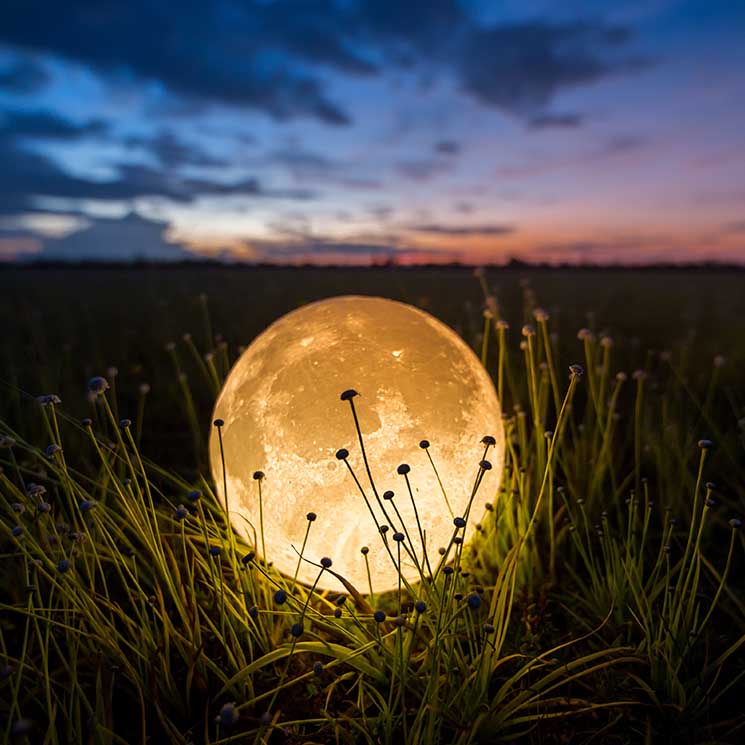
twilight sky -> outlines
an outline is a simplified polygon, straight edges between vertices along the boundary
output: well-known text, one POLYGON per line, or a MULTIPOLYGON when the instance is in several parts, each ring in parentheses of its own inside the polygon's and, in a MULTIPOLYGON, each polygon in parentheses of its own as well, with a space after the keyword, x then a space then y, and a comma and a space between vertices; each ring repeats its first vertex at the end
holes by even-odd
POLYGON ((303 262, 436 261, 501 262, 513 257, 534 261, 637 262, 711 260, 745 262, 745 4, 739 0, 185 0, 4 0, 0 13, 0 261, 31 258, 178 259, 195 253, 245 261, 303 262))

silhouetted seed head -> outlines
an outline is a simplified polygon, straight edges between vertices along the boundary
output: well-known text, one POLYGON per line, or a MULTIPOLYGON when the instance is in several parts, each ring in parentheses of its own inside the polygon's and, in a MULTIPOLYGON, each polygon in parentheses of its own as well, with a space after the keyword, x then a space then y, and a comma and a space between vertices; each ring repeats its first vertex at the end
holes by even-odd
POLYGON ((224 704, 216 718, 216 722, 223 727, 232 727, 239 719, 239 712, 234 702, 224 704))
POLYGON ((495 446, 496 444, 496 440, 493 436, 489 435, 484 435, 486 436, 482 437, 481 442, 482 443, 489 446, 495 446))
POLYGON ((388 500, 392 500, 395 495, 395 493, 391 490, 386 490, 382 495, 383 499, 388 500))
POLYGON ((345 604, 346 600, 347 599, 345 595, 339 595, 335 600, 335 605, 340 607, 341 606, 345 604))
POLYGON ((353 389, 347 389, 341 393, 340 398, 342 401, 346 401, 350 400, 359 395, 357 391, 353 389))
POLYGON ((384 611, 380 610, 376 610, 373 615, 373 617, 376 623, 381 623, 385 621, 386 615, 384 611))
POLYGON ((463 599, 463 593, 457 592, 453 594, 454 600, 459 601, 463 599))
POLYGON ((28 483, 26 491, 28 497, 40 497, 46 493, 45 487, 41 485, 33 483, 28 483))
POLYGON ((47 513, 51 511, 51 504, 45 501, 43 501, 38 504, 37 508, 38 512, 43 513, 47 513))
POLYGON ((218 428, 220 428, 224 426, 224 420, 220 418, 218 418, 214 420, 213 425, 218 428))
POLYGON ((40 405, 44 406, 53 405, 57 405, 61 404, 61 399, 57 395, 53 394, 45 394, 37 397, 37 401, 40 405))
POLYGON ((540 322, 544 322, 550 319, 550 315, 543 307, 538 307, 533 311, 533 315, 536 321, 540 322))
POLYGON ((444 556, 446 552, 446 548, 442 546, 438 548, 438 554, 442 556, 444 556))
POLYGON ((419 442, 419 447, 426 450, 430 447, 430 443, 428 440, 424 439, 419 442))
POLYGON ((465 528, 466 526, 466 520, 462 517, 459 516, 454 518, 453 523, 456 528, 465 528))
POLYGON ((253 480, 259 481, 263 480, 265 475, 262 471, 258 470, 254 472, 252 476, 253 480))
POLYGON ((22 526, 18 525, 17 525, 12 528, 11 533, 12 537, 20 537, 23 532, 23 530, 22 526))
POLYGON ((577 504, 579 505, 583 505, 585 501, 583 497, 582 499, 581 497, 577 499, 577 504))
POLYGON ((14 512, 19 513, 23 513, 25 510, 25 505, 19 502, 14 502, 12 503, 11 504, 11 508, 14 512))
POLYGON ((397 473, 400 475, 405 475, 409 473, 411 469, 409 465, 404 463, 400 464, 397 468, 397 473))
POLYGON ((105 378, 100 376, 97 376, 90 379, 88 383, 88 388, 89 392, 98 395, 102 395, 110 387, 108 382, 105 378))
POLYGON ((298 638, 303 634, 304 628, 303 624, 301 622, 297 622, 292 625, 291 630, 291 634, 293 637, 298 638))
POLYGON ((268 726, 272 721, 272 717, 270 713, 271 712, 263 712, 260 717, 260 723, 264 726, 268 726))
POLYGON ((594 338, 594 334, 590 329, 586 328, 581 328, 577 334, 577 338, 582 341, 592 341, 594 338))
POLYGON ((623 382, 627 381, 628 377, 626 373, 623 371, 619 371, 615 376, 617 381, 619 382, 623 382))
POLYGON ((81 420, 81 424, 84 428, 88 428, 92 427, 92 419, 87 417, 81 420))
POLYGON ((389 530, 389 526, 386 524, 384 524, 380 526, 379 531, 382 534, 386 534, 389 530))
POLYGON ((484 589, 482 586, 478 585, 477 584, 474 588, 474 591, 480 595, 484 594, 484 589))
POLYGON ((323 557, 320 561, 321 566, 325 569, 329 569, 332 565, 332 559, 328 557, 323 557))
POLYGON ((316 661, 313 665, 313 671, 315 675, 319 676, 322 674, 323 670, 323 665, 320 661, 316 661))
POLYGON ((144 382, 139 385, 139 393, 144 396, 148 394, 150 392, 151 388, 150 384, 146 382, 144 382))
POLYGON ((341 608, 336 608, 334 611, 334 617, 338 619, 339 617, 340 619, 342 615, 342 611, 341 608))
POLYGON ((222 550, 220 546, 210 546, 209 549, 209 554, 214 557, 216 557, 220 556, 222 550))
POLYGON ((79 508, 81 512, 86 513, 92 511, 98 504, 93 500, 82 500, 79 504, 79 508))
POLYGON ((67 572, 70 568, 70 561, 66 559, 61 559, 63 560, 58 561, 56 565, 57 570, 61 573, 67 572))
POLYGON ((461 536, 456 536, 452 539, 454 544, 458 545, 462 545, 463 541, 463 537, 461 536))
POLYGON ((529 324, 525 324, 522 328, 522 335, 527 338, 535 336, 536 332, 534 327, 529 324))
POLYGON ((364 547, 361 547, 360 551, 362 555, 367 555, 369 552, 369 548, 366 546, 362 546, 364 547))
POLYGON ((317 517, 316 513, 312 512, 308 512, 306 515, 306 519, 310 522, 314 522, 317 518, 317 517))
POLYGON ((716 485, 712 482, 708 480, 705 484, 705 488, 710 491, 714 491, 716 489, 716 485))
POLYGON ((255 558, 255 554, 253 551, 249 551, 243 556, 241 560, 244 566, 248 565, 255 558))
POLYGON ((505 331, 509 330, 510 326, 508 322, 500 319, 496 321, 495 326, 497 330, 501 331, 505 331))
POLYGON ((737 518, 733 518, 729 520, 729 524, 732 529, 735 530, 740 528, 742 524, 741 520, 737 518))
POLYGON ((608 349, 612 347, 614 343, 612 338, 608 336, 603 336, 600 340, 600 346, 604 348, 608 349))
POLYGON ((345 460, 349 457, 349 452, 346 448, 342 448, 336 451, 336 458, 339 460, 345 460))
POLYGON ((705 503, 706 507, 712 508, 716 505, 716 501, 715 500, 711 498, 706 498, 705 503))
POLYGON ((647 373, 641 369, 636 369, 632 374, 632 378, 637 381, 644 381, 647 377, 647 373))
POLYGON ((491 634, 495 632, 495 628, 492 624, 488 623, 487 623, 483 625, 483 630, 485 634, 491 634))
POLYGON ((258 619, 259 613, 258 607, 255 604, 248 609, 248 613, 251 619, 256 620, 258 619))
POLYGON ((201 498, 202 494, 200 490, 195 489, 188 492, 186 496, 188 500, 194 502, 201 498))
POLYGON ((469 595, 467 601, 469 606, 472 610, 476 610, 481 607, 482 601, 481 596, 477 593, 469 595))
POLYGON ((492 512, 494 509, 493 503, 487 502, 484 506, 486 510, 487 511, 492 512))
POLYGON ((490 461, 486 460, 481 460, 479 463, 479 467, 484 470, 487 471, 492 469, 492 465, 490 461))
POLYGON ((45 448, 45 454, 48 458, 52 458, 58 453, 62 452, 62 448, 56 443, 52 443, 45 448))
POLYGON ((414 605, 414 609, 420 614, 424 613, 426 610, 427 606, 425 602, 421 600, 418 600, 414 605))
POLYGON ((454 570, 451 566, 447 566, 443 568, 443 573, 445 576, 449 576, 453 574, 454 570))
POLYGON ((581 365, 577 364, 573 364, 568 367, 572 376, 581 377, 584 373, 584 369, 581 365))
POLYGON ((396 627, 401 628, 405 626, 406 621, 404 617, 404 616, 401 615, 394 617, 393 622, 396 627))
POLYGON ((710 440, 706 439, 702 439, 698 441, 698 447, 705 450, 709 449, 713 446, 713 442, 710 440))
POLYGON ((273 597, 275 604, 281 605, 285 603, 287 599, 287 594, 285 590, 279 589, 274 593, 273 597))
POLYGON ((184 519, 189 515, 188 511, 183 504, 179 504, 175 511, 175 519, 180 521, 184 519))
POLYGON ((403 533, 399 532, 394 532, 392 537, 394 541, 398 542, 402 542, 405 540, 405 536, 403 533))

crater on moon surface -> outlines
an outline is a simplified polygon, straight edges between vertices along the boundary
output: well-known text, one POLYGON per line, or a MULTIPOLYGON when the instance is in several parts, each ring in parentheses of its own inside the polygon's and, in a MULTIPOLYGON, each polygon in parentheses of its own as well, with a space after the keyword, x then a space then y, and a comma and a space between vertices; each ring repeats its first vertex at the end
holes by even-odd
MULTIPOLYGON (((376 297, 342 296, 309 304, 280 318, 255 339, 231 369, 213 413, 225 422, 222 430, 230 519, 236 531, 261 552, 258 488, 251 475, 257 470, 263 471, 262 494, 266 560, 288 576, 295 573, 298 557, 307 526, 306 513, 315 512, 304 555, 316 563, 324 555, 333 559, 333 568, 362 592, 370 590, 361 546, 369 546, 368 559, 375 593, 398 585, 398 571, 383 543, 371 514, 345 464, 334 457, 338 448, 348 448, 350 463, 380 523, 385 523, 367 477, 349 403, 340 400, 340 392, 352 388, 359 393, 354 401, 377 493, 390 489, 420 561, 423 551, 406 482, 395 470, 401 462, 411 465, 409 477, 432 565, 438 559, 437 548, 447 545, 453 533, 452 517, 426 452, 418 447, 421 439, 429 439, 431 455, 455 516, 465 511, 483 452, 482 436, 493 435, 498 443, 488 454, 494 468, 486 473, 471 510, 471 523, 479 520, 486 502, 495 500, 503 465, 504 441, 501 411, 492 382, 473 351, 449 327, 423 311, 403 303, 376 297)), ((219 497, 224 504, 222 469, 217 434, 213 432, 210 442, 211 465, 219 497)), ((403 550, 401 571, 409 582, 418 582, 419 572, 403 550)), ((303 561, 297 578, 312 585, 319 569, 303 561)), ((318 587, 343 591, 339 581, 324 572, 318 587)))

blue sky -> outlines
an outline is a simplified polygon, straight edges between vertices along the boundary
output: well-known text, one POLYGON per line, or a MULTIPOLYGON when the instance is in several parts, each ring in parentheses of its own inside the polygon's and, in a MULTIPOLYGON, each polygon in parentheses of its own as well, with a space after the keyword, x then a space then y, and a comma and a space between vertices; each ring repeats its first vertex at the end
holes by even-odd
POLYGON ((0 243, 0 259, 53 258, 182 258, 190 253, 247 261, 367 263, 372 260, 501 262, 511 257, 539 261, 643 262, 704 260, 745 261, 745 4, 662 0, 643 2, 500 2, 440 0, 286 0, 195 2, 169 3, 9 0, 0 12, 0 243))

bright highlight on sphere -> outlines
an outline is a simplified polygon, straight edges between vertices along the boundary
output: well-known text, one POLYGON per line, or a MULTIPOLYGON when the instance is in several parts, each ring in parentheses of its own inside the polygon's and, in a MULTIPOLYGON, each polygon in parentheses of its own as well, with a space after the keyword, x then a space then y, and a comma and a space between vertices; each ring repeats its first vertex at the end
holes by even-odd
MULTIPOLYGON (((378 504, 366 471, 349 400, 340 400, 340 393, 351 388, 360 394, 353 399, 375 488, 392 523, 386 537, 394 559, 398 554, 393 532, 402 531, 391 502, 397 507, 421 563, 423 551, 411 498, 404 476, 396 472, 403 462, 411 466, 408 476, 433 570, 439 558, 438 548, 449 544, 454 532, 453 518, 465 512, 485 449, 481 439, 490 434, 497 441, 486 456, 494 468, 485 472, 470 511, 468 534, 483 514, 486 502, 495 500, 503 468, 504 438, 500 406, 491 380, 474 353, 453 330, 425 312, 404 303, 376 297, 342 296, 309 304, 280 318, 258 336, 233 366, 215 406, 214 419, 221 418, 229 517, 236 532, 285 575, 294 576, 300 551, 309 523, 306 513, 315 512, 303 556, 317 564, 322 556, 333 558, 333 568, 363 593, 370 591, 362 546, 369 547, 367 558, 375 593, 398 587, 398 571, 386 549, 370 511, 345 462, 335 456, 340 447, 349 450, 348 460, 380 524, 389 523, 378 504), (265 473, 261 483, 264 547, 261 538, 259 486, 252 476, 257 470, 265 473), (396 494, 391 501, 381 498, 387 489, 396 494), (442 489, 428 456, 432 459, 442 482, 442 489), (428 451, 419 446, 425 438, 430 444, 428 451)), ((217 430, 213 430, 210 442, 211 467, 218 494, 224 504, 223 473, 217 430)), ((416 567, 402 546, 400 571, 409 582, 420 581, 416 567)), ((318 567, 302 561, 297 579, 312 585, 319 573, 318 567)), ((344 586, 326 571, 317 586, 342 591, 344 586)))

